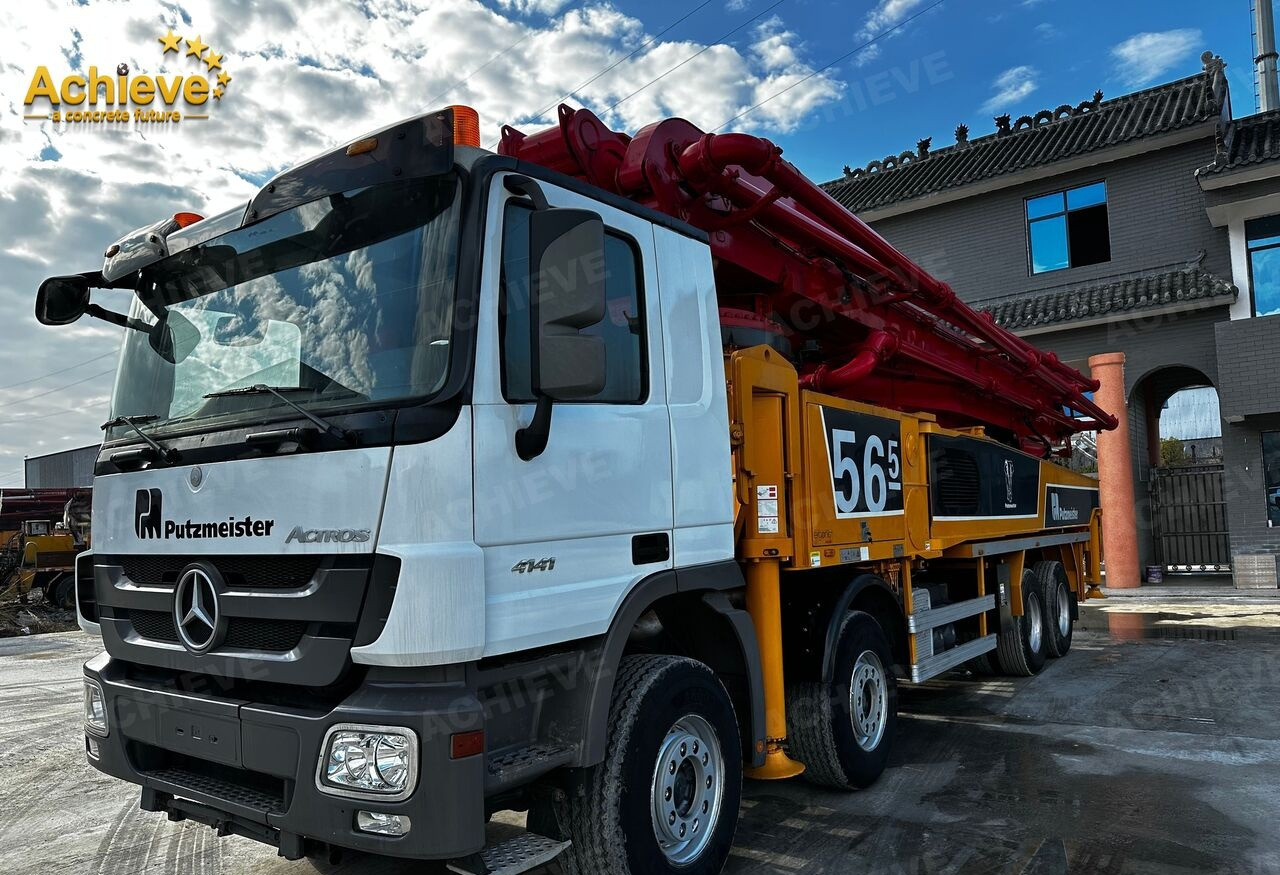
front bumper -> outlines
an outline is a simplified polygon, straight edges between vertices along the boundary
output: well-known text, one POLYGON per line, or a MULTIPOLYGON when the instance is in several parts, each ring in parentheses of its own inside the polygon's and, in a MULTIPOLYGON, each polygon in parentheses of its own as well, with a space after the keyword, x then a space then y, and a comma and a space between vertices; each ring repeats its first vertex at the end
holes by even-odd
POLYGON ((455 858, 479 851, 484 845, 485 756, 450 759, 451 734, 482 726, 480 701, 463 687, 448 683, 366 682, 331 710, 261 704, 240 699, 196 694, 128 678, 124 665, 104 653, 85 664, 85 676, 100 683, 110 724, 107 736, 87 735, 96 744, 97 756, 89 755, 90 763, 104 773, 141 785, 143 809, 168 812, 172 820, 189 817, 217 828, 220 834, 237 833, 278 847, 283 855, 294 858, 303 853, 306 839, 376 854, 425 859, 455 858), (400 802, 346 798, 322 792, 316 785, 317 764, 326 729, 339 722, 411 727, 418 735, 420 772, 414 793, 400 802), (388 837, 358 831, 354 826, 357 810, 409 815, 412 827, 406 836, 388 837))

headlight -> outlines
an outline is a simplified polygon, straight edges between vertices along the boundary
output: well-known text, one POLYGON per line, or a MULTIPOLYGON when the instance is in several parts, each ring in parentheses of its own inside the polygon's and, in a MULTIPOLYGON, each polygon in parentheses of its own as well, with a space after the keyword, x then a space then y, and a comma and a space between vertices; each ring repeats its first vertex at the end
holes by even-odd
POLYGON ((371 726, 352 724, 339 724, 330 728, 323 743, 316 784, 322 791, 339 795, 374 797, 394 801, 407 798, 416 786, 418 770, 418 746, 416 734, 408 728, 371 726))
POLYGON ((94 681, 86 680, 84 692, 84 721, 86 730, 100 736, 107 736, 109 729, 104 696, 100 686, 94 681))

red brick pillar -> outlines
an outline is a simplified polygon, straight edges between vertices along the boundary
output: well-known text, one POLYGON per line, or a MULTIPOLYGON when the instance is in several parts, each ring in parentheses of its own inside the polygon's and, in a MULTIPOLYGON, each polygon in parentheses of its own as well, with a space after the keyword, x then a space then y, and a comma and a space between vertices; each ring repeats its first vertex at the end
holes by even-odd
POLYGON ((1140 585, 1139 557, 1129 427, 1124 370, 1125 357, 1123 353, 1107 353, 1090 357, 1089 364, 1092 376, 1101 383, 1094 400, 1105 410, 1118 417, 1119 423, 1115 430, 1099 432, 1097 439, 1103 538, 1103 553, 1106 563, 1106 584, 1108 588, 1134 588, 1140 585))

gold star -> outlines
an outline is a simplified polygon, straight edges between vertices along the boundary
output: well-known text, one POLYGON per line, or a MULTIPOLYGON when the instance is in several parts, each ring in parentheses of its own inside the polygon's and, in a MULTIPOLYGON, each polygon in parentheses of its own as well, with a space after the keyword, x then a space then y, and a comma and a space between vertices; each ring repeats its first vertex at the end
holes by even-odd
POLYGON ((176 53, 180 51, 181 36, 173 33, 171 28, 169 28, 167 34, 158 39, 164 46, 162 54, 166 54, 171 51, 176 53))
POLYGON ((201 41, 200 34, 194 40, 188 39, 186 41, 188 48, 185 53, 186 56, 195 56, 199 59, 202 54, 210 47, 201 41))
POLYGON ((218 84, 224 87, 228 85, 232 78, 225 71, 218 74, 217 79, 218 84))
POLYGON ((212 96, 216 99, 220 101, 224 93, 223 88, 217 88, 212 92, 212 96))
POLYGON ((221 69, 221 62, 223 55, 215 53, 210 49, 207 55, 202 58, 207 65, 210 72, 215 69, 221 69))

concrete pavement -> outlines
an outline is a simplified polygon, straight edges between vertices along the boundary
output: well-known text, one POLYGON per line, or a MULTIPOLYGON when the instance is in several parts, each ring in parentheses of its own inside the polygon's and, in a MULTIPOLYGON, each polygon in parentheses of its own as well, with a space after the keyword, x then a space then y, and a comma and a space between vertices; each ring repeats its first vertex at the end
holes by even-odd
MULTIPOLYGON (((817 790, 800 781, 771 784, 748 781, 730 873, 1037 873, 1280 873, 1280 679, 1274 669, 1280 654, 1280 602, 1232 599, 1171 601, 1153 605, 1122 598, 1088 604, 1071 653, 1034 679, 976 679, 957 674, 902 693, 902 717, 889 772, 869 791, 848 795, 817 790)), ((97 642, 79 632, 0 641, 0 872, 28 875, 167 873, 298 875, 312 871, 309 863, 279 860, 270 849, 240 838, 217 839, 208 828, 137 811, 137 789, 103 777, 85 764, 80 723, 80 663, 98 650, 97 642)), ((443 867, 354 858, 333 869, 345 873, 432 873, 443 867)))

